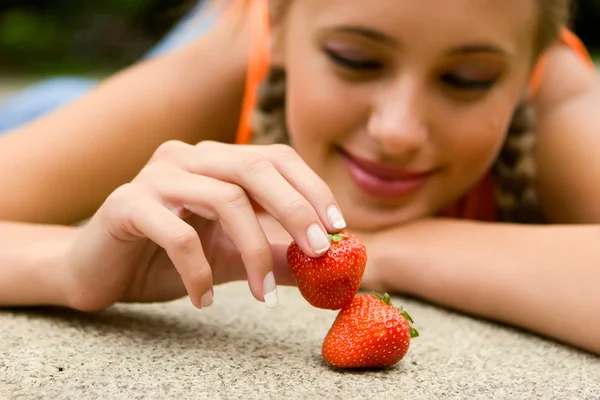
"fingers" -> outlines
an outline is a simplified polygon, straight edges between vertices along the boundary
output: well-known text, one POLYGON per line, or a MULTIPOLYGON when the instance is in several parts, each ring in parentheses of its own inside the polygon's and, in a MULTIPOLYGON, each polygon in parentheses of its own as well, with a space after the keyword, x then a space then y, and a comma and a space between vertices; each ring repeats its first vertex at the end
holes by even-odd
POLYGON ((197 150, 190 148, 180 148, 181 152, 175 162, 182 168, 195 174, 208 176, 243 187, 255 201, 280 222, 307 255, 320 256, 329 249, 330 243, 327 233, 337 231, 346 226, 331 192, 327 186, 301 159, 293 150, 286 146, 235 146, 211 142, 203 142, 197 146, 197 150))
MULTIPOLYGON (((277 220, 307 254, 316 257, 327 251, 331 245, 327 234, 344 228, 345 224, 331 191, 318 175, 312 171, 296 153, 287 146, 238 146, 207 142, 194 146, 175 141, 162 144, 149 163, 133 182, 146 192, 131 213, 131 223, 144 235, 165 249, 180 274, 194 305, 203 306, 212 301, 213 273, 204 251, 211 260, 215 253, 210 245, 204 247, 196 230, 182 220, 191 213, 210 221, 218 221, 241 256, 253 296, 271 306, 276 306, 277 298, 273 256, 278 258, 276 275, 287 282, 289 277, 281 267, 287 265, 276 256, 283 253, 272 248, 259 222, 250 200, 252 198, 277 220)), ((217 265, 212 268, 228 268, 228 265, 217 265)))
POLYGON ((330 232, 335 232, 345 228, 346 223, 336 202, 334 196, 329 187, 301 158, 291 147, 278 144, 270 146, 246 146, 249 150, 258 152, 267 156, 284 178, 294 186, 302 196, 303 196, 313 205, 321 220, 330 232))
POLYGON ((230 181, 244 187, 256 202, 260 204, 265 210, 281 223, 307 253, 317 256, 327 251, 330 245, 327 230, 312 204, 286 180, 267 157, 255 152, 239 152, 239 154, 230 154, 228 164, 234 166, 235 170, 226 170, 209 172, 219 179, 230 181))
POLYGON ((213 299, 213 291, 212 272, 205 255, 197 233, 192 227, 174 214, 157 200, 153 198, 124 187, 120 190, 130 190, 126 195, 128 199, 127 203, 133 205, 123 214, 127 216, 127 220, 122 222, 130 234, 134 234, 148 238, 165 250, 181 277, 192 303, 199 308, 211 306, 213 299))
POLYGON ((273 274, 273 256, 270 244, 252 207, 250 200, 243 189, 239 186, 204 176, 191 174, 171 166, 160 166, 161 170, 152 174, 155 190, 167 201, 171 200, 175 201, 187 210, 195 214, 208 219, 219 220, 226 233, 240 253, 246 272, 249 285, 253 296, 260 301, 265 301, 267 306, 272 307, 277 304, 276 284, 273 274))

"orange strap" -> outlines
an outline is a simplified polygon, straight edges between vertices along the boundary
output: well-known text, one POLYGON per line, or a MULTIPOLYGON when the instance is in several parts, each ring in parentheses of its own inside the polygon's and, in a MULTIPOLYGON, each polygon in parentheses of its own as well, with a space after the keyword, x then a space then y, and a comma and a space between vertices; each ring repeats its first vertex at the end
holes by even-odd
MULTIPOLYGON (((585 64, 593 70, 595 69, 594 63, 588 51, 582 41, 571 31, 564 26, 561 30, 560 37, 561 42, 571 48, 580 58, 585 64)), ((542 55, 532 74, 529 86, 529 92, 533 94, 537 93, 541 84, 544 72, 547 62, 547 55, 542 55)))
POLYGON ((250 32, 248 66, 244 96, 236 140, 236 144, 246 144, 250 142, 252 134, 251 129, 251 118, 257 102, 257 94, 259 86, 268 73, 270 66, 270 26, 268 0, 248 0, 250 4, 246 11, 249 12, 250 28, 250 32))

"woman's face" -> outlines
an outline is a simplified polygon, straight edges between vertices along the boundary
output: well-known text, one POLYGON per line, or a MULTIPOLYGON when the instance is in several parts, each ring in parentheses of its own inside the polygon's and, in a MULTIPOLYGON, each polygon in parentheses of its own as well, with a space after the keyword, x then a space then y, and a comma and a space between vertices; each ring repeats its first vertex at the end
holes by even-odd
POLYGON ((524 93, 532 61, 533 40, 536 23, 536 2, 532 0, 376 0, 304 0, 291 2, 281 29, 281 59, 287 72, 287 117, 292 145, 305 160, 328 184, 334 192, 350 228, 362 230, 378 229, 436 213, 463 195, 488 172, 501 147, 515 107, 524 93))

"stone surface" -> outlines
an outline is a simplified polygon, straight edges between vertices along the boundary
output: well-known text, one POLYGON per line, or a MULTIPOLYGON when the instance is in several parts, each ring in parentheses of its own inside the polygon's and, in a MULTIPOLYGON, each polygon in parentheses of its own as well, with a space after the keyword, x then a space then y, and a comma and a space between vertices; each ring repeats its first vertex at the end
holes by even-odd
POLYGON ((393 298, 396 305, 404 305, 410 312, 422 336, 414 340, 406 358, 394 367, 384 371, 342 372, 330 369, 320 358, 320 344, 335 316, 335 312, 313 308, 300 296, 295 288, 280 288, 280 306, 271 310, 252 298, 246 284, 239 282, 216 287, 214 307, 201 311, 194 309, 186 299, 164 304, 140 305, 119 305, 100 313, 86 314, 56 309, 0 310, 0 398, 5 399, 265 399, 269 398, 318 399, 322 398, 417 399, 600 399, 600 358, 514 329, 474 319, 412 300, 393 298))

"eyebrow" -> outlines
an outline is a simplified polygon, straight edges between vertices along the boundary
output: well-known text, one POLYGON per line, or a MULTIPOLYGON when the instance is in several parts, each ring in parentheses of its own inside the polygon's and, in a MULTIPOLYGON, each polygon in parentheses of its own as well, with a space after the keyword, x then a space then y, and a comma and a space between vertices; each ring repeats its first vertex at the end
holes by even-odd
POLYGON ((461 55, 475 53, 491 53, 503 55, 513 57, 513 54, 498 46, 487 44, 468 44, 470 45, 461 46, 452 50, 450 53, 453 54, 457 54, 461 55))
MULTIPOLYGON (((395 39, 383 33, 369 28, 356 26, 344 26, 335 27, 335 30, 346 33, 355 34, 373 40, 396 46, 400 45, 395 39)), ((449 53, 452 54, 464 55, 476 53, 491 53, 513 57, 514 55, 499 46, 485 43, 476 43, 472 44, 469 44, 452 49, 449 53)))
POLYGON ((395 45, 397 46, 398 44, 393 38, 389 36, 375 30, 369 28, 354 26, 341 26, 334 29, 346 33, 356 34, 364 37, 386 43, 395 45))

